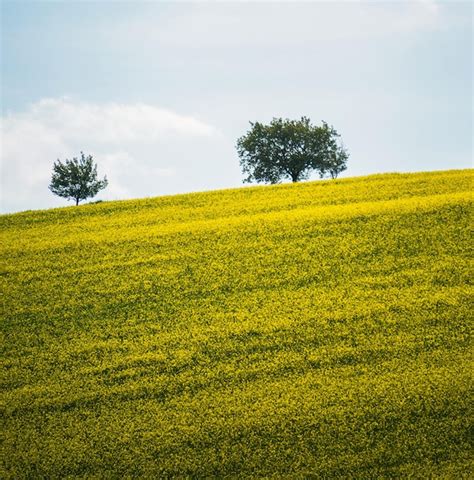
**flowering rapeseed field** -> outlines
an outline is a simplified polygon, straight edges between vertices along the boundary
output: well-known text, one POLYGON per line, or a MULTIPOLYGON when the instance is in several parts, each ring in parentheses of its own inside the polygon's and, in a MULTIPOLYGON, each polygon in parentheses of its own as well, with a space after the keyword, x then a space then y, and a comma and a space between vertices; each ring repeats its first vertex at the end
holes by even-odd
POLYGON ((1 478, 401 478, 467 478, 472 471, 472 436, 470 327, 472 170, 410 174, 394 174, 123 201, 1 216, 2 293, 2 455, 1 478))

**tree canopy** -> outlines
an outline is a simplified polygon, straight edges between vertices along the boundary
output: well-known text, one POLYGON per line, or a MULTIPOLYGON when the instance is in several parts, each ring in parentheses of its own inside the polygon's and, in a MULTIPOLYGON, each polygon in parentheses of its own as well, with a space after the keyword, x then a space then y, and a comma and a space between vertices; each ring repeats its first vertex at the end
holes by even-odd
POLYGON ((58 160, 54 163, 53 172, 49 189, 55 194, 61 197, 74 200, 77 206, 80 201, 95 196, 98 192, 106 187, 108 183, 106 176, 101 180, 97 180, 97 165, 94 163, 91 155, 85 156, 82 151, 80 159, 74 158, 71 160, 66 159, 64 163, 58 160))
POLYGON ((338 140, 340 136, 333 127, 324 122, 320 126, 312 125, 309 118, 303 117, 299 120, 294 120, 275 118, 267 125, 257 122, 250 122, 251 128, 246 134, 237 140, 237 149, 242 170, 246 177, 243 182, 253 182, 278 183, 286 178, 296 182, 307 179, 312 171, 317 171, 321 177, 328 175, 335 179, 346 167, 348 153, 338 140))

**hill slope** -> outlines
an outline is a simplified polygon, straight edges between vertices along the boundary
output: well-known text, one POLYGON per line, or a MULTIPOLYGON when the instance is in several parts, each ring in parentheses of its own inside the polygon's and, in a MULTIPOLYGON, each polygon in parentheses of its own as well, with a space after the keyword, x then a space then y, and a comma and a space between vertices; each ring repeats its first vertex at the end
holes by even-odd
POLYGON ((260 477, 325 478, 428 477, 467 478, 471 469, 469 399, 472 362, 469 350, 471 288, 469 284, 472 170, 429 173, 378 175, 362 178, 243 189, 91 205, 1 216, 3 316, 2 397, 4 408, 2 478, 115 477, 260 477))

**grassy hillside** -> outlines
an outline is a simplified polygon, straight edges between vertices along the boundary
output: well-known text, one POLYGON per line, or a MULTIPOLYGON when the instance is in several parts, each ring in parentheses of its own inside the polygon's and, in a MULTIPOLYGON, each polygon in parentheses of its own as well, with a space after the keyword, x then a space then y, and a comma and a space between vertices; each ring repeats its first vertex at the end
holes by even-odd
POLYGON ((232 190, 90 205, 1 216, 2 293, 2 379, 3 431, 2 478, 178 477, 209 478, 468 478, 472 470, 472 410, 470 406, 472 357, 470 353, 470 238, 473 170, 380 176, 232 190))

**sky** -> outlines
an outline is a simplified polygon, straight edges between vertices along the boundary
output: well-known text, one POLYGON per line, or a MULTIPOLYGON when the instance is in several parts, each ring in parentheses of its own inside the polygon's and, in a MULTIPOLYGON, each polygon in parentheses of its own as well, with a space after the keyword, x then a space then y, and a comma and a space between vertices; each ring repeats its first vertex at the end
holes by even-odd
POLYGON ((270 122, 273 117, 293 118, 308 117, 317 125, 324 120, 337 129, 350 155, 346 177, 378 173, 472 168, 473 107, 472 2, 419 0, 403 1, 224 2, 56 1, 1 1, 1 103, 0 144, 1 178, 0 213, 72 205, 48 191, 54 161, 80 156, 81 151, 94 157, 100 175, 106 174, 110 185, 95 198, 105 200, 136 198, 243 186, 235 145, 237 139, 248 131, 250 121, 270 122))

